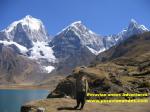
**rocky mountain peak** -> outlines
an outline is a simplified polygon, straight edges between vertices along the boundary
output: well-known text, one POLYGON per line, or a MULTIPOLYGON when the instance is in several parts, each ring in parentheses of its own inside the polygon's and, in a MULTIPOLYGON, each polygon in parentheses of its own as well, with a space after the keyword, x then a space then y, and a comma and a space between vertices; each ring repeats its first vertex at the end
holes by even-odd
POLYGON ((149 31, 145 26, 140 24, 133 19, 131 19, 127 28, 123 29, 122 31, 117 34, 116 38, 118 41, 119 42, 128 38, 134 35, 142 34, 143 33, 149 31))
POLYGON ((25 16, 21 21, 20 19, 20 24, 21 22, 23 26, 24 25, 29 26, 27 27, 31 29, 29 30, 40 30, 43 26, 44 28, 44 26, 41 20, 39 19, 37 19, 29 15, 25 16))
POLYGON ((13 42, 19 43, 18 44, 23 46, 27 48, 29 48, 33 47, 33 44, 37 42, 46 42, 48 39, 48 35, 46 30, 41 20, 39 19, 37 19, 29 15, 28 15, 23 18, 17 21, 16 21, 11 24, 5 29, 1 31, 0 32, 0 41, 2 36, 2 40, 8 41, 9 39, 9 43, 11 40, 11 44, 13 42))
POLYGON ((144 31, 148 31, 148 29, 143 25, 138 24, 136 20, 132 19, 131 18, 129 25, 127 29, 130 30, 137 30, 144 31))
POLYGON ((138 26, 138 23, 133 19, 131 19, 129 24, 128 29, 135 28, 139 27, 138 26))
POLYGON ((73 22, 70 26, 73 26, 71 27, 75 26, 82 25, 82 21, 77 21, 73 22))
MULTIPOLYGON (((52 42, 56 44, 56 43, 61 42, 63 41, 64 44, 64 42, 68 45, 81 46, 87 47, 91 52, 95 54, 95 52, 98 52, 103 50, 104 48, 103 42, 101 41, 103 41, 103 37, 100 36, 93 32, 88 28, 80 21, 76 21, 76 22, 71 23, 69 26, 65 27, 62 31, 58 33, 52 41, 52 42)), ((63 43, 59 43, 60 46, 63 43)))
POLYGON ((88 33, 96 35, 97 34, 93 32, 86 27, 82 22, 83 21, 76 21, 72 23, 63 29, 61 32, 57 33, 57 35, 61 34, 65 32, 66 33, 70 32, 70 31, 75 33, 79 35, 84 34, 84 33, 88 34, 88 33))
POLYGON ((130 36, 140 34, 146 31, 149 31, 142 25, 140 25, 133 19, 132 18, 128 26, 122 31, 118 34, 109 36, 101 36, 95 33, 88 28, 84 23, 80 21, 76 21, 70 24, 50 40, 48 40, 48 36, 46 32, 45 28, 41 20, 33 17, 29 15, 26 16, 20 20, 14 22, 10 25, 4 30, 0 32, 0 44, 2 44, 5 46, 11 47, 17 54, 26 56, 28 58, 32 60, 36 60, 44 70, 48 71, 50 73, 53 69, 64 72, 68 72, 69 71, 73 68, 77 66, 83 65, 87 65, 95 56, 104 51, 116 45, 124 40, 128 39, 130 36))
POLYGON ((7 28, 2 31, 5 31, 10 32, 16 28, 18 24, 21 24, 22 26, 27 28, 31 30, 39 30, 42 26, 43 28, 43 22, 42 24, 41 20, 35 18, 29 15, 28 15, 23 18, 19 20, 14 22, 7 27, 7 28))
POLYGON ((30 15, 27 15, 23 18, 30 19, 34 18, 30 15))
POLYGON ((82 30, 82 31, 87 29, 85 25, 80 21, 76 21, 72 23, 65 29, 72 30, 82 30))

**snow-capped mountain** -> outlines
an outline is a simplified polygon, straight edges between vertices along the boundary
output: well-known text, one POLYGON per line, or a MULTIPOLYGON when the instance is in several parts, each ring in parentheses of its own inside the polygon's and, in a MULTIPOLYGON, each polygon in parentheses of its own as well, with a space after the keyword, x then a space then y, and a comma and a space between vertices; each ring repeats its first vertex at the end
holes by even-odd
POLYGON ((85 26, 81 21, 77 21, 72 23, 57 34, 53 37, 55 38, 50 39, 44 26, 41 20, 35 18, 31 16, 27 15, 27 16, 23 18, 20 20, 16 21, 11 24, 5 29, 1 31, 0 32, 0 45, 9 47, 13 49, 17 54, 22 55, 31 60, 35 60, 41 67, 44 72, 48 72, 49 73, 53 71, 54 69, 57 71, 63 71, 67 72, 69 71, 76 66, 85 65, 89 64, 95 57, 96 55, 125 40, 131 36, 134 35, 140 34, 144 32, 149 31, 144 25, 139 25, 133 18, 129 24, 129 26, 119 33, 115 35, 106 36, 102 36, 95 33, 85 26))
POLYGON ((83 24, 81 21, 77 21, 64 28, 64 29, 55 36, 49 44, 52 48, 54 52, 54 54, 59 61, 58 69, 62 68, 61 69, 66 72, 70 71, 73 68, 77 66, 85 65, 89 64, 92 59, 94 59, 95 53, 96 53, 104 48, 103 41, 103 37, 100 36, 93 32, 84 25, 83 24))
POLYGON ((105 50, 103 41, 103 37, 95 33, 86 27, 81 21, 76 21, 78 22, 75 22, 71 24, 65 28, 55 36, 55 37, 52 41, 52 42, 54 45, 57 44, 65 44, 61 42, 69 43, 68 44, 76 46, 76 47, 83 46, 87 47, 92 53, 96 54, 98 52, 103 51, 105 50))
POLYGON ((64 29, 59 33, 58 34, 58 35, 62 35, 65 37, 62 37, 70 40, 75 40, 75 38, 78 38, 80 40, 80 44, 84 46, 87 46, 94 49, 98 51, 102 48, 100 47, 103 47, 102 38, 98 35, 89 29, 83 24, 82 23, 81 21, 76 21, 78 22, 75 22, 70 25, 64 29))
POLYGON ((46 32, 45 28, 42 22, 41 21, 41 20, 31 17, 33 16, 28 15, 27 16, 20 20, 16 21, 11 24, 5 29, 0 32, 0 38, 3 37, 1 40, 7 40, 15 42, 21 45, 27 47, 25 48, 29 48, 33 47, 33 42, 42 41, 46 41, 48 40, 48 36, 46 32))
POLYGON ((78 21, 71 24, 65 28, 55 36, 55 37, 52 41, 53 44, 54 42, 54 45, 59 43, 59 45, 63 42, 77 46, 82 45, 82 46, 86 46, 92 53, 96 55, 104 51, 117 44, 124 40, 125 40, 133 35, 141 34, 145 32, 149 31, 144 25, 140 25, 133 19, 132 18, 127 28, 123 29, 122 31, 117 34, 108 36, 101 36, 95 33, 89 29, 84 25, 83 25, 81 21, 78 21))
MULTIPOLYGON (((48 46, 48 43, 50 40, 45 28, 41 20, 31 17, 33 16, 27 15, 27 16, 20 20, 16 21, 11 24, 5 29, 0 32, 0 44, 2 44, 5 46, 9 46, 9 47, 13 45, 16 49, 17 47, 18 52, 23 55, 28 57, 29 58, 34 60, 38 60, 39 63, 43 66, 45 66, 41 68, 45 68, 50 65, 47 65, 47 63, 55 63, 56 58, 55 57, 53 54, 53 52, 52 48, 48 46), (43 63, 45 64, 46 62, 46 66, 43 65, 43 63)), ((51 72, 46 69, 45 70, 49 72, 51 72)))
POLYGON ((48 36, 44 26, 41 20, 31 17, 33 16, 28 15, 26 16, 22 19, 14 22, 7 27, 6 29, 2 30, 2 32, 5 32, 7 37, 7 39, 15 41, 15 40, 19 40, 21 39, 17 36, 20 35, 17 33, 25 33, 27 39, 28 38, 30 40, 35 41, 33 42, 40 41, 46 41, 48 38, 48 36))
POLYGON ((127 28, 124 29, 120 32, 118 34, 107 36, 104 37, 104 42, 103 40, 105 47, 106 50, 115 45, 125 40, 134 35, 136 35, 141 34, 145 32, 146 32, 150 31, 143 25, 138 24, 134 19, 131 19, 131 20, 127 28))
POLYGON ((141 34, 145 32, 150 31, 143 25, 141 25, 137 23, 134 19, 131 19, 131 20, 127 28, 123 29, 121 32, 116 35, 117 42, 118 41, 122 41, 130 37, 131 36, 141 34))

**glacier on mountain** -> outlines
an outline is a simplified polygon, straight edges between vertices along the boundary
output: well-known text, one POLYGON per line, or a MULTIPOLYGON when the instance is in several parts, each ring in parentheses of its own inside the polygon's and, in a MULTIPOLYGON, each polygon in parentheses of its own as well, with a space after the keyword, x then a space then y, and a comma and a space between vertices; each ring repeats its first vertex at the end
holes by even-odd
POLYGON ((29 49, 30 53, 30 54, 29 58, 38 60, 39 59, 47 59, 48 62, 52 62, 55 63, 56 59, 55 55, 54 57, 54 52, 51 47, 49 47, 47 42, 40 42, 38 41, 33 43, 33 47, 29 49))
POLYGON ((122 31, 115 35, 103 36, 99 35, 92 31, 84 25, 81 21, 77 21, 72 23, 68 26, 64 28, 61 32, 57 33, 57 34, 54 38, 50 39, 45 28, 45 27, 40 19, 33 18, 32 16, 28 15, 27 16, 20 20, 16 21, 11 24, 5 29, 1 31, 0 32, 0 44, 2 44, 6 46, 14 45, 19 49, 20 53, 26 56, 31 59, 36 60, 40 63, 42 69, 48 73, 52 72, 56 67, 52 65, 69 57, 75 53, 81 53, 80 48, 86 47, 89 51, 95 55, 97 55, 122 41, 123 41, 130 37, 130 36, 140 34, 149 31, 144 25, 140 25, 133 19, 132 18, 127 28, 123 29, 122 31), (65 53, 70 53, 68 57, 67 54, 65 53), (58 57, 62 60, 58 60, 57 58, 58 57), (43 60, 45 60, 44 62, 43 64, 43 60))
MULTIPOLYGON (((32 16, 28 15, 27 16, 20 20, 16 21, 11 24, 5 29, 0 32, 0 39, 0 43, 6 46, 14 45, 19 49, 20 53, 26 56, 31 59, 36 60, 41 64, 39 65, 45 66, 40 62, 44 62, 38 60, 45 60, 49 63, 55 63, 56 61, 56 59, 53 53, 53 52, 52 48, 48 46, 48 43, 50 40, 45 28, 41 20, 39 19, 33 18, 32 16), (1 37, 4 37, 2 40, 1 37)), ((43 68, 45 71, 45 67, 40 67, 43 68)), ((46 71, 49 72, 51 71, 47 71, 47 69, 46 68, 46 71)), ((54 68, 50 70, 52 70, 55 68, 53 67, 54 68)))
POLYGON ((42 66, 42 70, 47 73, 51 73, 55 68, 54 66, 42 66))
POLYGON ((131 20, 127 28, 124 29, 116 35, 116 37, 118 41, 122 41, 130 37, 131 36, 144 33, 145 32, 150 31, 143 25, 141 25, 137 23, 134 19, 131 19, 131 20))
POLYGON ((14 40, 14 38, 16 34, 17 33, 21 33, 26 32, 27 37, 31 40, 34 41, 43 41, 48 40, 48 36, 44 26, 41 20, 39 19, 33 18, 32 16, 28 15, 27 16, 20 20, 16 21, 11 24, 5 29, 0 32, 4 32, 9 40, 14 40))
POLYGON ((20 51, 20 53, 25 54, 27 53, 28 49, 25 47, 15 42, 11 41, 1 41, 0 39, 0 44, 3 44, 4 46, 15 45, 20 51))

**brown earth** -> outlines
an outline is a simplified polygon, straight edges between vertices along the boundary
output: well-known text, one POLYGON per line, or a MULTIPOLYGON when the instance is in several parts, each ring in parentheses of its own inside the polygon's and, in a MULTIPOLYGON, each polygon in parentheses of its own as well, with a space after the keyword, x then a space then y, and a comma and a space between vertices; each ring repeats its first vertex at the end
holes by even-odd
POLYGON ((68 96, 74 97, 75 95, 75 89, 74 91, 75 85, 75 79, 76 75, 84 75, 87 77, 90 89, 89 88, 89 92, 94 93, 150 93, 150 41, 150 32, 146 32, 146 33, 140 35, 136 35, 130 38, 116 46, 115 46, 104 52, 100 53, 94 61, 87 67, 77 67, 77 68, 73 70, 72 75, 67 76, 67 77, 58 84, 56 88, 48 97, 52 97, 63 96, 64 94, 68 96))
POLYGON ((37 101, 34 101, 26 104, 20 109, 22 109, 21 112, 29 112, 30 109, 30 112, 37 112, 37 108, 41 107, 44 108, 45 108, 45 112, 81 112, 79 111, 84 112, 150 112, 149 103, 104 103, 86 103, 84 109, 82 110, 75 110, 72 108, 76 105, 76 101, 72 99, 68 98, 54 98, 50 99, 45 99, 37 101))
POLYGON ((49 90, 50 89, 48 85, 41 86, 27 85, 16 85, 12 84, 10 85, 0 85, 0 89, 32 89, 30 90, 36 89, 40 89, 49 90))
MULTIPOLYGON (((104 52, 100 53, 92 63, 94 64, 98 63, 111 61, 115 59, 127 57, 126 58, 134 59, 135 58, 140 61, 141 60, 143 60, 144 56, 143 57, 139 57, 142 55, 146 55, 146 53, 150 52, 150 32, 146 32, 140 35, 135 35, 129 38, 123 42, 109 49, 104 52)), ((149 60, 150 58, 148 59, 146 60, 149 60)))
POLYGON ((51 76, 51 78, 49 79, 47 79, 41 82, 37 85, 36 83, 36 85, 32 83, 25 83, 11 84, 0 85, 0 89, 40 89, 51 90, 49 91, 53 90, 54 90, 54 89, 57 85, 64 77, 65 76, 61 76, 57 75, 58 76, 51 76))
POLYGON ((128 66, 120 65, 110 62, 112 63, 107 63, 99 64, 93 67, 87 67, 85 68, 79 67, 74 70, 73 74, 67 77, 60 82, 56 87, 53 92, 49 94, 48 98, 59 97, 64 97, 65 95, 70 96, 74 98, 76 96, 75 93, 75 79, 76 75, 84 75, 87 77, 89 85, 89 92, 92 93, 149 93, 150 91, 150 74, 149 69, 150 71, 150 66, 145 67, 142 71, 140 71, 138 70, 138 66, 128 66))

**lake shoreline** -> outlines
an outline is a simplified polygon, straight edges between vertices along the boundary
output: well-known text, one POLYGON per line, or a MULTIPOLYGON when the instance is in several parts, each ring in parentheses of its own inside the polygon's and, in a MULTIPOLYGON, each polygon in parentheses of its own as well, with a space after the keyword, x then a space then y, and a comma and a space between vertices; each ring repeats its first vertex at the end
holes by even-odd
POLYGON ((20 90, 24 89, 29 90, 49 90, 52 88, 48 85, 41 86, 31 85, 0 85, 0 90, 9 90, 7 89, 11 90, 12 88, 12 90, 16 89, 20 90))
POLYGON ((0 112, 20 112, 20 108, 22 105, 27 103, 28 102, 34 101, 37 100, 46 99, 46 98, 50 91, 41 89, 23 89, 25 88, 21 89, 10 89, 6 88, 8 89, 1 89, 0 92, 0 112))

